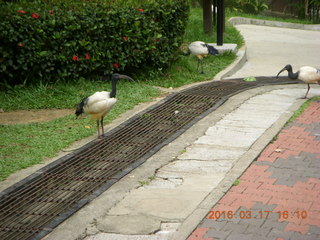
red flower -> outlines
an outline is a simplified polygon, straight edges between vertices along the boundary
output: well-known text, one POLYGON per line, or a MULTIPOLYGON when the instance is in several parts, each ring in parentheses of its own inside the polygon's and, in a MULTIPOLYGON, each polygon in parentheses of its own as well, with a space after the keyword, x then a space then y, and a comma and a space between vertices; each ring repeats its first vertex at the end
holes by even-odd
POLYGON ((21 41, 18 45, 19 47, 23 47, 23 43, 21 41))
POLYGON ((79 57, 78 56, 74 56, 73 55, 72 60, 77 61, 79 61, 79 57))
POLYGON ((37 13, 32 13, 32 18, 37 19, 41 16, 37 13))
POLYGON ((53 10, 49 10, 49 13, 52 17, 53 15, 53 10))
POLYGON ((85 54, 85 59, 90 60, 90 58, 89 54, 85 54))
POLYGON ((115 63, 112 65, 116 68, 119 68, 120 66, 120 64, 119 63, 115 63))
POLYGON ((138 12, 142 12, 145 11, 141 8, 137 9, 140 11, 138 12))
POLYGON ((122 37, 124 41, 127 41, 127 38, 128 37, 124 36, 122 37))
POLYGON ((155 43, 159 41, 159 39, 154 39, 153 42, 155 43))
POLYGON ((18 10, 19 13, 23 14, 27 13, 23 10, 18 10))

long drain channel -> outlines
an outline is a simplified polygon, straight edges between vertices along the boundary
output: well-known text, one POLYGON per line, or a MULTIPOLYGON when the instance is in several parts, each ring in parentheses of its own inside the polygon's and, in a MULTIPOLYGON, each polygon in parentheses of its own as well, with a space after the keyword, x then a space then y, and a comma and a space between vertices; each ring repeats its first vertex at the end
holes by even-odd
POLYGON ((169 96, 163 101, 127 121, 108 133, 104 139, 93 141, 74 152, 58 160, 11 187, 0 193, 0 239, 6 240, 29 239, 40 239, 49 233, 60 223, 80 208, 102 193, 122 177, 141 164, 162 147, 172 141, 196 122, 223 104, 229 97, 247 89, 268 84, 284 84, 297 82, 284 78, 276 81, 272 78, 260 77, 254 82, 245 82, 239 79, 222 81, 216 81, 199 85, 169 96))

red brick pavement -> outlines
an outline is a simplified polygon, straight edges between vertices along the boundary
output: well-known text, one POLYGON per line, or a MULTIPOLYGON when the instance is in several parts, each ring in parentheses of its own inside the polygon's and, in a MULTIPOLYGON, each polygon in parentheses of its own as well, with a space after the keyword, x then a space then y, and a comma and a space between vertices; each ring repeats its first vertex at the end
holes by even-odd
POLYGON ((240 184, 231 188, 212 209, 206 217, 189 237, 188 240, 215 240, 219 239, 234 240, 248 239, 263 240, 287 240, 320 239, 320 102, 312 102, 301 116, 285 127, 279 134, 274 142, 270 143, 260 155, 243 174, 240 178, 240 184))

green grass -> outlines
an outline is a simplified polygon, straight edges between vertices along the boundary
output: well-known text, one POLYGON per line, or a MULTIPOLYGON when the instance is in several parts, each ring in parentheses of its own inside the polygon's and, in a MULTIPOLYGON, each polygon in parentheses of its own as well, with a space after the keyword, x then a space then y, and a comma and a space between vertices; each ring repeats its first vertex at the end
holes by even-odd
POLYGON ((148 84, 153 85, 160 86, 166 88, 170 87, 175 88, 188 84, 212 79, 214 76, 235 60, 235 54, 230 53, 217 56, 213 57, 209 56, 203 59, 203 67, 205 74, 199 74, 200 68, 197 71, 197 58, 191 55, 181 57, 178 61, 171 65, 169 69, 161 77, 157 77, 148 81, 148 84))
POLYGON ((6 111, 10 110, 29 109, 44 109, 61 108, 59 109, 68 108, 72 108, 79 100, 84 95, 99 89, 105 89, 109 87, 106 83, 100 82, 90 82, 83 79, 76 83, 59 83, 52 85, 46 85, 40 84, 36 86, 31 86, 27 87, 21 86, 17 86, 1 94, 0 95, 1 108, 6 111))
MULTIPOLYGON (((191 10, 191 14, 189 18, 188 26, 186 30, 185 39, 186 42, 190 42, 195 41, 200 39, 205 42, 211 43, 216 42, 216 32, 215 32, 210 36, 206 34, 203 33, 202 21, 202 10, 198 8, 195 8, 191 10)), ((224 35, 224 43, 237 43, 240 47, 244 42, 242 37, 239 33, 235 28, 226 21, 226 23, 224 35)))
MULTIPOLYGON (((1 108, 5 111, 10 111, 24 109, 52 109, 75 108, 77 104, 83 98, 92 94, 97 91, 111 91, 111 83, 103 81, 91 81, 83 79, 75 83, 59 83, 52 85, 43 85, 24 87, 18 86, 5 92, 0 93, 1 108)), ((138 81, 134 82, 123 81, 119 81, 117 85, 117 97, 120 101, 125 96, 131 99, 135 104, 143 99, 146 101, 155 96, 160 92, 148 84, 138 81)), ((126 99, 131 105, 133 105, 130 100, 126 99)))
POLYGON ((18 170, 40 162, 45 157, 53 157, 57 151, 69 145, 76 140, 87 136, 93 134, 94 130, 84 128, 84 124, 89 124, 87 120, 77 120, 72 116, 68 116, 66 117, 57 119, 46 123, 24 124, 18 124, 13 126, 5 125, 0 125, 1 139, 0 150, 1 148, 0 159, 0 179, 2 180, 10 174, 18 170))
POLYGON ((310 103, 314 101, 318 101, 320 100, 320 96, 316 96, 318 97, 314 97, 308 100, 302 104, 298 110, 296 110, 287 122, 287 124, 292 122, 300 116, 310 104, 310 103))

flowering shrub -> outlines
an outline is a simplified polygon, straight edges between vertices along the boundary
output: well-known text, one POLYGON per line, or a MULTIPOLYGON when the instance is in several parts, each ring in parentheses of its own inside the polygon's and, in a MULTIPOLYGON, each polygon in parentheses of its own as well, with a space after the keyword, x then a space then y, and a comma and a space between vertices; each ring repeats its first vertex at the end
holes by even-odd
POLYGON ((172 61, 174 54, 181 42, 184 33, 189 11, 188 1, 182 0, 161 0, 129 1, 122 4, 112 0, 98 1, 93 0, 89 1, 73 0, 75 1, 64 1, 48 4, 39 1, 32 3, 24 4, 19 3, 1 4, 0 21, 0 85, 12 85, 24 83, 32 83, 40 80, 44 82, 52 82, 90 76, 104 75, 117 71, 132 71, 136 69, 155 68, 159 69, 167 65, 172 61))

